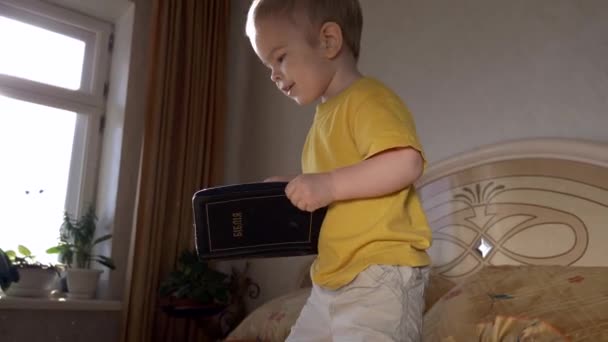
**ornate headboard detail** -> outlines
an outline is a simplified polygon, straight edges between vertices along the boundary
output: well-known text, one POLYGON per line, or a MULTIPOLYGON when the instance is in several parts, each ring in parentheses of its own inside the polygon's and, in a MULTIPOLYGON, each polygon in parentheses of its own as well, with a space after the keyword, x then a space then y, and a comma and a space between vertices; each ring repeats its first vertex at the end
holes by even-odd
POLYGON ((456 281, 477 271, 485 265, 511 264, 608 266, 608 144, 562 139, 536 139, 497 144, 454 157, 429 167, 416 185, 433 231, 433 245, 429 251, 436 271, 443 276, 456 281))

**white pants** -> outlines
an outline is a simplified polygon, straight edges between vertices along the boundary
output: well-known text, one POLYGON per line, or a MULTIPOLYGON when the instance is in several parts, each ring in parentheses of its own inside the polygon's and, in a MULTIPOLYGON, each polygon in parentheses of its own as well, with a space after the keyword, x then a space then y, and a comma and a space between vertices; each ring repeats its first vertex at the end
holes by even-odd
POLYGON ((288 342, 315 341, 353 342, 362 341, 380 342, 385 341, 420 341, 422 334, 422 317, 424 309, 424 291, 428 281, 429 268, 415 268, 399 266, 372 265, 359 274, 352 282, 337 290, 333 291, 314 285, 310 295, 287 339, 288 342))

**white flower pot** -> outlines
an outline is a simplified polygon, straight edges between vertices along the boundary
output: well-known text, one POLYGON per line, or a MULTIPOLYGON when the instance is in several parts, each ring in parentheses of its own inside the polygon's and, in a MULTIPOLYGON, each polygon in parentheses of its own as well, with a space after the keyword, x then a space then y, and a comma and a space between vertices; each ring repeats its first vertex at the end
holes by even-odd
POLYGON ((89 269, 69 268, 67 271, 67 283, 68 291, 67 296, 71 299, 90 299, 94 297, 96 292, 100 276, 103 270, 89 269))
POLYGON ((5 293, 9 296, 18 297, 48 297, 50 293, 54 288, 55 282, 57 275, 56 270, 49 268, 26 267, 18 269, 19 277, 19 282, 12 283, 5 293))

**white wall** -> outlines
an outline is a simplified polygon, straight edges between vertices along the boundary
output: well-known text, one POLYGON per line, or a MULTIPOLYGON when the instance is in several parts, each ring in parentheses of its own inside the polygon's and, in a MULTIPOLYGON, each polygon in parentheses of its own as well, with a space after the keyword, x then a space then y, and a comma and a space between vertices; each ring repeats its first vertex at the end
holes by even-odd
POLYGON ((409 105, 415 117, 421 139, 431 162, 484 144, 527 137, 579 137, 608 141, 608 2, 601 0, 537 0, 485 1, 481 0, 427 1, 362 0, 365 22, 361 68, 392 85, 409 105))
POLYGON ((126 12, 131 4, 132 0, 105 0, 101 1, 97 0, 42 0, 67 8, 96 17, 105 21, 115 23, 126 12))

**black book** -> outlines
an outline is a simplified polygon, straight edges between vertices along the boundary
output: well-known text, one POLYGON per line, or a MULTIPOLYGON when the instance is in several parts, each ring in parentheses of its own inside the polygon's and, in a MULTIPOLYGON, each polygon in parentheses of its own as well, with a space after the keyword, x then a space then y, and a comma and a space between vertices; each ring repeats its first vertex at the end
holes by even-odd
POLYGON ((204 189, 196 192, 193 198, 193 205, 196 249, 200 259, 222 259, 291 256, 316 254, 319 234, 327 208, 321 208, 311 213, 303 211, 292 205, 285 193, 286 182, 263 182, 222 186, 204 189))

